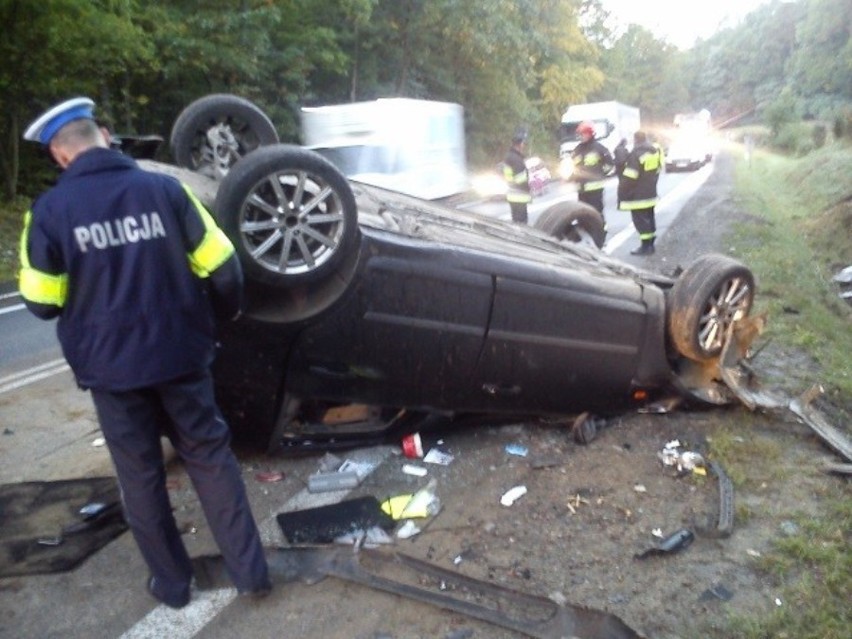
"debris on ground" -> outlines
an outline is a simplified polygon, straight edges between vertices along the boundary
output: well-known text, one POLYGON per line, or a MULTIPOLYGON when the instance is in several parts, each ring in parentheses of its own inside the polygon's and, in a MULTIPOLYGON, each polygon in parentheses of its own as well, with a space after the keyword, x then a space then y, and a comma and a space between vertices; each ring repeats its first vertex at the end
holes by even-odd
POLYGON ((813 430, 833 449, 848 461, 852 461, 852 441, 842 432, 830 424, 820 410, 813 405, 815 401, 825 390, 819 385, 814 385, 797 398, 791 401, 789 405, 790 410, 799 417, 813 430))
POLYGON ((650 556, 669 554, 680 551, 688 547, 694 540, 694 533, 687 529, 681 529, 661 540, 657 545, 633 556, 636 559, 644 559, 650 556))
MULTIPOLYGON (((628 626, 615 614, 579 605, 559 604, 548 598, 525 593, 474 578, 401 553, 382 550, 361 549, 355 553, 345 548, 282 548, 267 554, 271 579, 276 580, 301 579, 304 583, 314 584, 326 577, 333 577, 430 605, 517 632, 525 636, 544 639, 572 636, 587 639, 643 639, 641 635, 628 626)), ((206 556, 193 559, 193 567, 199 589, 206 591, 230 583, 222 556, 206 556)))
POLYGON ((365 496, 339 502, 334 504, 278 514, 276 520, 287 542, 291 544, 313 543, 326 544, 332 543, 334 539, 346 534, 361 530, 368 530, 376 525, 389 532, 397 525, 393 518, 383 511, 377 498, 373 496, 365 496))
POLYGON ((500 501, 502 505, 508 507, 512 505, 521 497, 527 493, 527 489, 526 486, 520 485, 510 489, 501 497, 500 501))
POLYGON ((424 518, 435 515, 440 511, 441 503, 436 491, 437 482, 434 478, 429 481, 427 485, 413 494, 406 494, 390 497, 381 504, 382 511, 395 520, 415 518, 424 518))
POLYGON ((272 483, 279 482, 283 480, 285 476, 283 472, 277 471, 260 471, 255 474, 256 481, 263 483, 272 483))
POLYGON ((515 443, 505 445, 505 452, 509 455, 522 457, 526 457, 528 454, 528 448, 520 444, 515 443))
POLYGON ((706 463, 702 455, 693 451, 683 449, 683 444, 678 440, 673 440, 666 443, 663 449, 658 453, 658 457, 664 466, 675 466, 679 474, 690 472, 701 475, 706 475, 706 463))

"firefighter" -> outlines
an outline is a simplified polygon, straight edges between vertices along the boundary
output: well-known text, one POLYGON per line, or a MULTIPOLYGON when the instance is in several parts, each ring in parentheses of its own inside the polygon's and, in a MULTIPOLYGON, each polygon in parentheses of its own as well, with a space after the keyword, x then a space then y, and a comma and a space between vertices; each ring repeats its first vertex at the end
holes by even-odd
POLYGON ((603 216, 604 205, 603 200, 604 189, 606 178, 612 174, 614 169, 613 157, 607 148, 595 139, 595 132, 593 122, 585 121, 578 125, 577 132, 582 139, 572 153, 572 159, 574 167, 572 178, 577 184, 579 201, 586 203, 594 208, 603 216))
POLYGON ((527 136, 525 131, 517 131, 513 137, 511 146, 502 164, 503 177, 507 183, 506 201, 509 203, 512 221, 526 225, 528 221, 528 205, 532 200, 529 179, 529 174, 526 164, 525 152, 527 136))
POLYGON ((167 435, 186 467, 237 591, 259 597, 271 590, 264 552, 237 461, 230 448, 230 432, 215 403, 209 367, 214 356, 214 319, 234 319, 241 309, 243 277, 233 246, 192 192, 174 178, 140 169, 134 160, 109 147, 110 134, 93 120, 93 100, 75 97, 46 111, 27 128, 23 139, 42 143, 63 171, 54 186, 38 198, 25 216, 21 242, 19 287, 28 309, 43 320, 58 317, 57 331, 63 352, 81 389, 90 389, 99 422, 113 461, 127 521, 150 572, 146 585, 150 594, 173 609, 188 605, 193 568, 174 518, 168 496, 161 436, 167 435))
POLYGON ((614 169, 615 175, 620 175, 626 162, 627 156, 629 155, 629 151, 626 138, 622 138, 616 147, 613 152, 613 156, 615 171, 614 169))
POLYGON ((642 244, 630 253, 634 255, 649 255, 655 252, 654 244, 656 236, 655 209, 657 202, 657 184, 664 162, 662 150, 659 146, 649 142, 645 133, 638 130, 634 135, 634 144, 619 178, 618 192, 619 210, 631 211, 632 221, 642 244))

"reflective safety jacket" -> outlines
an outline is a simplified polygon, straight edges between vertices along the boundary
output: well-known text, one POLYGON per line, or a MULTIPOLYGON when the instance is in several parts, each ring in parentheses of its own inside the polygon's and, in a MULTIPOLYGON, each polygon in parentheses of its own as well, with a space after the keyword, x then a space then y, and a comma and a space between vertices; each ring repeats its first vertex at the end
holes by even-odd
POLYGON ((64 354, 81 387, 124 391, 163 382, 209 367, 214 353, 214 309, 232 317, 239 312, 242 292, 242 274, 232 244, 190 190, 172 177, 140 169, 134 160, 112 149, 94 148, 81 153, 60 176, 55 186, 37 199, 25 216, 20 248, 19 289, 30 311, 45 319, 58 316, 57 332, 64 354))
POLYGON ((507 202, 522 203, 528 203, 532 201, 532 197, 530 192, 529 173, 523 155, 514 147, 509 150, 505 159, 502 165, 504 178, 509 186, 506 195, 507 202))
POLYGON ((593 139, 579 143, 571 155, 574 166, 572 180, 578 182, 578 190, 582 192, 602 190, 605 185, 605 178, 612 173, 614 166, 612 155, 604 145, 593 139))
POLYGON ((657 182, 664 163, 663 151, 657 146, 647 142, 636 146, 630 153, 619 177, 618 196, 620 210, 634 210, 651 208, 657 204, 657 182))

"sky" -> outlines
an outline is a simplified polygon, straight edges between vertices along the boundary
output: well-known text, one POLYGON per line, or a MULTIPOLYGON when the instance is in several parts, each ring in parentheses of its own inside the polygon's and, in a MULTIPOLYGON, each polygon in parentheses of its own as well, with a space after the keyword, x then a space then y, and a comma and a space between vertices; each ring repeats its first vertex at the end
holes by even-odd
POLYGON ((747 14, 769 0, 601 0, 604 7, 611 12, 622 26, 633 23, 646 27, 659 38, 663 38, 682 49, 690 48, 698 38, 706 38, 722 28, 735 25, 747 14))

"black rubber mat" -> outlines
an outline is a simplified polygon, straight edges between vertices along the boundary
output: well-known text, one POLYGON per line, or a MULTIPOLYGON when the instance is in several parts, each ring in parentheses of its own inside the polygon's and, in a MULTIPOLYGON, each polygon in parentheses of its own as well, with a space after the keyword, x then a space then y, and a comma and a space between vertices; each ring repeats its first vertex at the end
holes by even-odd
POLYGON ((103 477, 47 482, 29 482, 0 485, 0 577, 50 573, 71 570, 128 528, 121 513, 119 486, 114 477, 103 477), (88 505, 93 506, 88 515, 81 514, 80 509, 88 505))
POLYGON ((337 537, 360 530, 367 530, 377 525, 386 530, 391 530, 397 523, 382 510, 378 499, 372 496, 367 496, 348 500, 326 506, 278 514, 277 521, 287 541, 292 544, 307 543, 331 543, 337 537))

